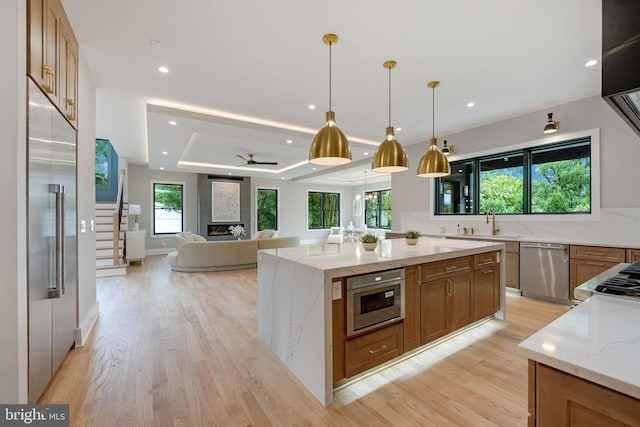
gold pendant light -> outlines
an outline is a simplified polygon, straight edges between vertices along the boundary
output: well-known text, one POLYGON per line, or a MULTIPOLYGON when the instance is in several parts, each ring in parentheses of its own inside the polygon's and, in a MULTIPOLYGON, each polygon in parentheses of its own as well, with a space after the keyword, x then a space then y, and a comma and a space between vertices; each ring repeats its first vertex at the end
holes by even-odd
POLYGON ((389 70, 389 124, 386 130, 386 138, 378 147, 373 158, 372 165, 372 171, 377 172, 387 172, 391 173, 404 171, 408 169, 408 159, 405 151, 401 144, 394 138, 394 129, 391 125, 391 69, 395 68, 397 64, 396 61, 387 61, 382 65, 389 70))
POLYGON ((421 159, 417 171, 417 175, 421 177, 441 177, 450 175, 450 168, 449 163, 445 155, 438 149, 437 140, 435 137, 435 88, 439 86, 440 82, 436 81, 428 82, 428 87, 432 88, 433 92, 432 99, 432 113, 433 131, 431 141, 428 149, 421 159))
POLYGON ((323 42, 329 46, 329 111, 326 112, 326 124, 315 136, 310 148, 309 155, 309 160, 311 164, 326 165, 342 165, 351 162, 352 158, 348 140, 344 134, 335 124, 335 114, 331 109, 331 46, 338 42, 338 36, 334 34, 327 34, 323 36, 323 42))

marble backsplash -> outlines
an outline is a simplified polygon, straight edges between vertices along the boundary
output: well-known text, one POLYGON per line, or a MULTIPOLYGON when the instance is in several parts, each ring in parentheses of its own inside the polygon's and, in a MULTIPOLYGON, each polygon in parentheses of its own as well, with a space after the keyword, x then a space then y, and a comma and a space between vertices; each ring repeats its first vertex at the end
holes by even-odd
MULTIPOLYGON (((600 209, 600 219, 565 216, 554 216, 554 218, 530 219, 518 216, 496 216, 496 224, 500 231, 497 236, 529 240, 582 244, 590 244, 620 246, 635 248, 640 248, 640 208, 625 208, 623 209, 600 209)), ((417 230, 424 234, 435 235, 455 235, 458 223, 462 228, 473 229, 477 235, 491 235, 491 219, 487 225, 485 216, 459 216, 448 218, 435 217, 425 210, 417 212, 402 212, 400 228, 393 227, 394 231, 417 230)))

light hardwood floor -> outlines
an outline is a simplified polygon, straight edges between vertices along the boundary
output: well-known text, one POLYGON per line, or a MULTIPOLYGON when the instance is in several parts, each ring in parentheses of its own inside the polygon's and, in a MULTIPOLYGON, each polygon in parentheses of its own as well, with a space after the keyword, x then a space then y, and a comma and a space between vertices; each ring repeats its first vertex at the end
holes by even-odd
POLYGON ((255 269, 209 273, 171 273, 164 256, 147 257, 145 265, 132 267, 127 276, 96 279, 101 315, 85 347, 71 351, 42 397, 40 403, 70 403, 72 426, 460 426, 525 426, 527 413, 527 360, 516 353, 518 342, 567 311, 567 307, 515 296, 507 297, 507 321, 492 320, 431 349, 336 392, 334 405, 324 408, 257 338, 257 290, 255 269))

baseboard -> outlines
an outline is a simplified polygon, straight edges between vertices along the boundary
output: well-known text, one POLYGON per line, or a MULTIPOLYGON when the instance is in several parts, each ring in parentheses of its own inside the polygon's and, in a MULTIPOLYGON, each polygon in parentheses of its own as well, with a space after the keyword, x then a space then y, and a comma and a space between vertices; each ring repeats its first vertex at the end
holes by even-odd
POLYGON ((99 315, 99 302, 96 300, 92 307, 86 315, 80 322, 80 327, 76 331, 76 336, 75 347, 83 347, 93 328, 94 327, 99 315))

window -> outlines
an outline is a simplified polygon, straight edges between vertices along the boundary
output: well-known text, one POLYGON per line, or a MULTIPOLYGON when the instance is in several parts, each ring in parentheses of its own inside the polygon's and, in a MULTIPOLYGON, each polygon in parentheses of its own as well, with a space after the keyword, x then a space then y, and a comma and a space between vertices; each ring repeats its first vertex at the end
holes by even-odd
POLYGON ((435 215, 458 214, 483 214, 491 209, 503 214, 556 214, 591 213, 592 206, 591 153, 592 148, 591 137, 581 137, 575 139, 480 157, 451 163, 451 175, 435 180, 435 215))
POLYGON ((174 234, 183 231, 184 217, 184 183, 152 182, 153 205, 152 214, 153 235, 174 234))
POLYGON ((256 188, 256 207, 257 231, 269 229, 274 230, 278 230, 278 212, 279 206, 278 193, 278 189, 268 188, 256 188))
POLYGON ((366 192, 365 197, 365 211, 366 225, 370 228, 391 229, 391 189, 382 190, 366 192))
POLYGON ((307 212, 308 216, 307 225, 308 229, 326 229, 340 225, 340 193, 332 193, 312 191, 308 191, 308 208, 307 212))
POLYGON ((470 213, 473 208, 472 190, 474 186, 474 161, 462 161, 450 163, 451 175, 441 178, 439 185, 439 192, 436 204, 436 211, 440 214, 461 214, 470 213))
POLYGON ((491 210, 497 213, 523 213, 523 152, 502 154, 494 157, 484 158, 479 160, 479 184, 480 188, 479 195, 479 201, 480 205, 479 213, 483 213, 491 210))

